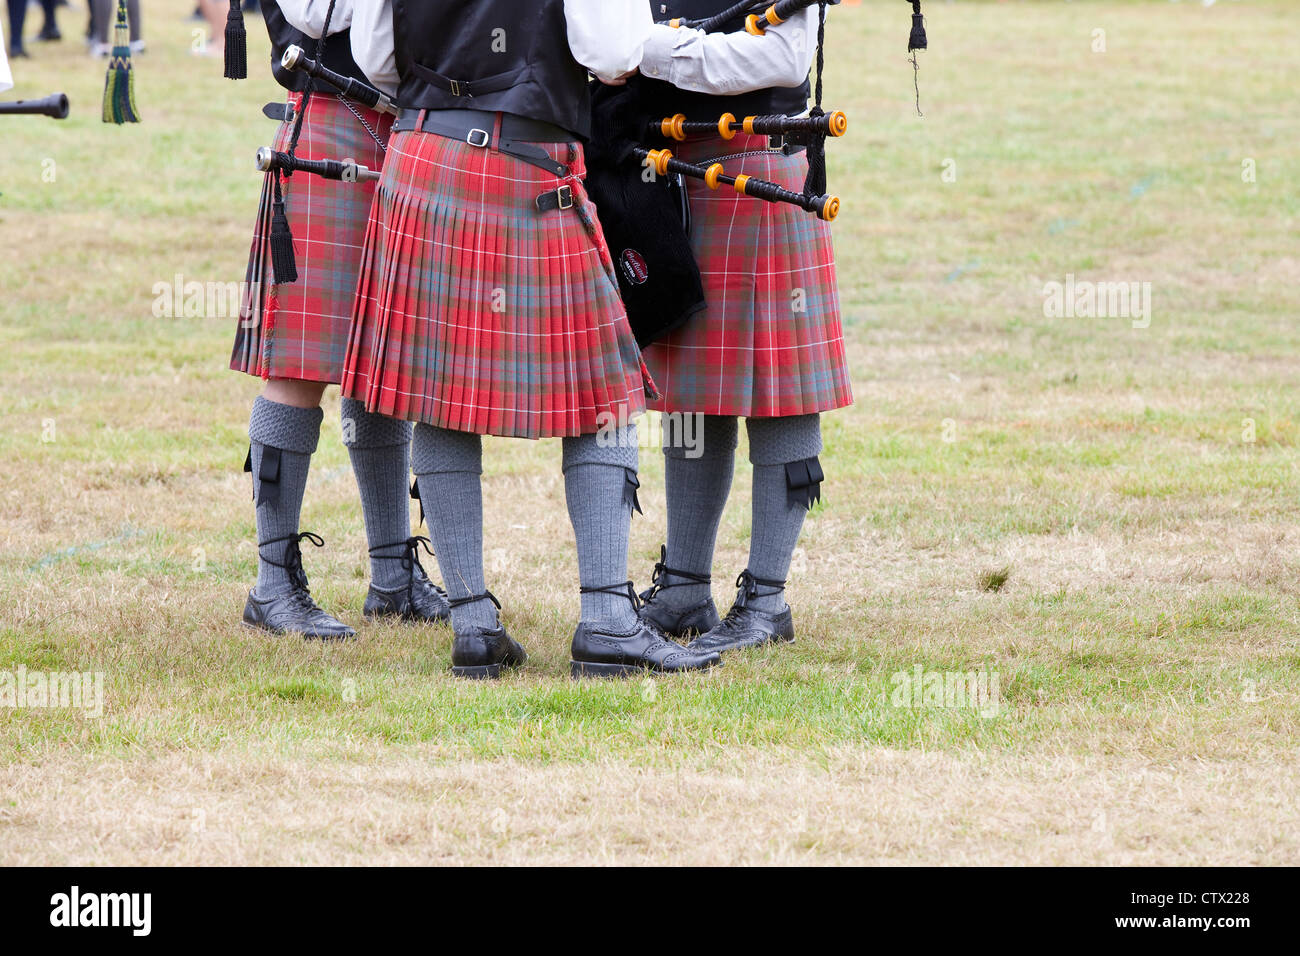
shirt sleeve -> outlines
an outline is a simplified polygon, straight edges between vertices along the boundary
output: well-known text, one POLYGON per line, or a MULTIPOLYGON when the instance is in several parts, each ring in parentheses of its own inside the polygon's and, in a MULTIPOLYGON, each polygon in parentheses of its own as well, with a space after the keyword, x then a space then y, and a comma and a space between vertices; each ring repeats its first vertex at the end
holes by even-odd
MULTIPOLYGON (((324 31, 325 20, 329 5, 329 0, 275 0, 287 22, 296 29, 318 40, 324 31)), ((336 0, 334 12, 330 20, 330 35, 335 34, 349 28, 352 22, 353 6, 351 0, 336 0)))
POLYGON ((395 95, 401 79, 396 68, 393 18, 391 0, 350 0, 351 12, 351 49, 354 60, 373 85, 391 97, 395 95))
POLYGON ((653 24, 648 3, 643 0, 564 0, 568 40, 573 57, 601 80, 608 82, 637 69, 642 60, 644 43, 653 24))
POLYGON ((693 29, 654 25, 646 42, 640 68, 643 75, 668 82, 684 90, 722 95, 733 95, 775 87, 793 87, 801 85, 809 74, 817 48, 818 10, 815 6, 757 36, 742 31, 730 33, 704 33, 693 29))

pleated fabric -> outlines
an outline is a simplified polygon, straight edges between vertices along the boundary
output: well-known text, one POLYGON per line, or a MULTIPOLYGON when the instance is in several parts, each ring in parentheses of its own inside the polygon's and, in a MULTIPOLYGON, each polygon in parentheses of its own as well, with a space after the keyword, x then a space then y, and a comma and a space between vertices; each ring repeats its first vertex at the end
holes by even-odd
MULTIPOLYGON (((272 211, 271 175, 265 175, 246 275, 247 291, 232 353, 231 368, 261 377, 337 383, 341 380, 366 227, 376 183, 330 181, 302 172, 282 179, 282 193, 292 234, 298 281, 277 286, 273 282, 269 241, 272 211)), ((388 139, 393 118, 354 103, 346 104, 338 97, 317 94, 311 98, 296 153, 303 159, 351 159, 376 171, 383 166, 384 152, 362 122, 363 118, 382 142, 388 139)), ((292 124, 281 123, 272 147, 278 151, 287 151, 292 124)), ((289 94, 296 110, 301 95, 289 94)))
MULTIPOLYGON (((754 417, 805 415, 847 406, 853 401, 844 347, 834 254, 829 225, 797 207, 745 197, 724 186, 713 192, 700 180, 687 180, 691 212, 691 243, 702 272, 707 308, 671 334, 649 346, 643 355, 662 397, 649 406, 660 411, 754 417)), ((739 135, 728 143, 715 136, 673 145, 675 157, 694 163, 722 160, 726 175, 747 174, 801 193, 808 166, 805 152, 789 155, 766 149, 767 137, 739 135)))
POLYGON ((610 421, 628 421, 644 411, 647 391, 653 391, 623 309, 607 245, 581 181, 586 169, 577 143, 538 144, 571 170, 564 180, 510 156, 424 132, 394 133, 368 230, 342 386, 343 394, 364 402, 369 411, 464 432, 530 438, 591 434, 610 421), (565 185, 572 187, 574 208, 541 212, 536 197, 565 185))

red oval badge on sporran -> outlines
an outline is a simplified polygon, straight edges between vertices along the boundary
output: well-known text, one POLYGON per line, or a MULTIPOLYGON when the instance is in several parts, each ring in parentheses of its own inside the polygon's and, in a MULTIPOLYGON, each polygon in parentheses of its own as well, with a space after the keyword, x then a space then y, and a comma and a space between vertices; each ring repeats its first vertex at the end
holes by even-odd
POLYGON ((640 286, 648 280, 649 273, 648 266, 643 256, 635 250, 627 249, 620 255, 620 267, 626 279, 630 284, 640 286))

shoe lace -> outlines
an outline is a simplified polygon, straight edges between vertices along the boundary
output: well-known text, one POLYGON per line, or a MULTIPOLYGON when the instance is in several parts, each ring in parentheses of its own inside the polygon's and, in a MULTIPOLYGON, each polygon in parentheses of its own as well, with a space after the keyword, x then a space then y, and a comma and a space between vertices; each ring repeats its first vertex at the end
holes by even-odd
MULTIPOLYGON (((413 536, 404 540, 369 548, 370 557, 382 560, 399 560, 403 569, 408 572, 406 591, 408 606, 416 606, 415 586, 420 577, 428 578, 419 559, 419 553, 422 547, 431 557, 435 554, 430 539, 424 536, 413 536), (403 549, 401 553, 395 555, 374 553, 398 547, 403 549)), ((430 581, 431 585, 440 596, 445 597, 445 593, 430 581)))
POLYGON ((765 578, 756 578, 747 566, 740 574, 736 580, 736 602, 727 613, 725 620, 739 619, 746 616, 736 612, 749 610, 749 604, 750 598, 759 597, 771 597, 785 591, 785 581, 777 581, 765 578), (759 591, 759 588, 767 588, 768 592, 759 591))
POLYGON ((499 611, 502 607, 499 601, 490 590, 486 590, 479 594, 474 594, 459 598, 449 599, 448 603, 450 608, 454 609, 468 604, 483 600, 490 600, 499 611))
POLYGON ((308 590, 295 584, 286 597, 296 608, 309 615, 313 615, 321 611, 308 590))
POLYGON ((258 543, 259 557, 268 564, 287 570, 294 592, 307 592, 310 601, 308 581, 302 561, 301 542, 305 540, 316 547, 324 547, 323 537, 311 532, 300 532, 258 543), (278 562, 261 555, 261 548, 287 541, 284 551, 284 563, 278 562))
POLYGON ((661 545, 661 552, 660 561, 656 563, 653 570, 651 587, 640 593, 639 598, 641 602, 649 604, 662 591, 675 587, 696 584, 711 584, 711 575, 703 574, 673 568, 666 566, 666 545, 661 545), (669 576, 684 579, 670 583, 666 580, 669 576))
POLYGON ((633 582, 629 580, 621 583, 603 586, 580 587, 580 594, 601 593, 607 593, 628 598, 635 612, 640 612, 644 596, 637 594, 633 582))

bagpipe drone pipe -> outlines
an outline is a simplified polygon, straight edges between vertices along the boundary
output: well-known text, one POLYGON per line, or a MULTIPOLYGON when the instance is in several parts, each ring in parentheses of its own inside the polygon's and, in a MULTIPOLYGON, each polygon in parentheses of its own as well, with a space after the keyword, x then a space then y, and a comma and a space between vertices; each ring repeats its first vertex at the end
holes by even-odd
MULTIPOLYGON (((265 145, 257 151, 255 166, 269 178, 272 199, 269 242, 274 283, 279 284, 296 282, 298 278, 291 231, 282 190, 282 178, 299 173, 347 183, 372 183, 382 174, 350 159, 306 159, 296 155, 304 120, 314 94, 323 93, 340 96, 382 113, 395 114, 396 108, 391 99, 381 91, 359 79, 336 72, 325 65, 325 46, 330 34, 329 28, 335 11, 335 0, 330 0, 313 59, 298 45, 289 45, 281 57, 279 66, 288 73, 300 72, 309 79, 296 109, 285 109, 283 120, 292 124, 287 149, 277 150, 265 145)), ((246 79, 247 72, 244 30, 237 0, 232 0, 227 32, 226 77, 233 79, 246 79), (229 54, 233 43, 237 51, 234 55, 229 54)), ((357 117, 383 149, 384 145, 373 130, 357 117)))
MULTIPOLYGON (((742 24, 743 31, 761 38, 766 30, 813 6, 820 6, 813 88, 814 104, 805 116, 769 115, 702 117, 652 115, 636 95, 632 86, 610 87, 593 82, 593 138, 588 147, 587 190, 599 210, 631 328, 642 347, 666 335, 706 307, 703 285, 689 240, 689 211, 683 177, 700 180, 711 189, 728 187, 745 196, 769 202, 791 204, 831 223, 839 214, 842 202, 826 189, 825 140, 845 135, 849 121, 843 112, 822 109, 825 56, 826 8, 840 0, 779 0, 775 3, 746 0, 703 20, 665 20, 667 26, 717 32, 742 24), (704 166, 679 161, 666 146, 693 137, 715 135, 727 141, 739 134, 772 136, 808 150, 809 173, 801 193, 788 190, 776 184, 744 175, 727 176, 720 162, 704 166)), ((908 53, 927 47, 919 0, 907 0, 914 9, 908 53)))
POLYGON ((66 119, 69 114, 69 100, 65 93, 55 93, 40 99, 5 102, 0 102, 0 115, 43 115, 59 120, 66 119))

